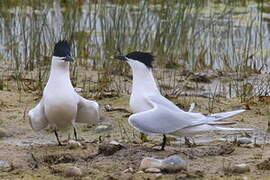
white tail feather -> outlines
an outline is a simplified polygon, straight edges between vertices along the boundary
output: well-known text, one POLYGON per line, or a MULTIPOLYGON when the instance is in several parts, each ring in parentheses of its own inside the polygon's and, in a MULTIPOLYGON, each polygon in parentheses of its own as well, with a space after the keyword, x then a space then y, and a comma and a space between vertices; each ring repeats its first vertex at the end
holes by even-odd
POLYGON ((207 115, 207 117, 209 117, 213 118, 213 121, 217 121, 223 119, 233 116, 237 114, 246 111, 243 109, 239 110, 237 110, 228 112, 224 112, 218 113, 207 115))
POLYGON ((232 125, 237 123, 234 122, 219 122, 213 121, 206 124, 211 125, 232 125))
POLYGON ((217 129, 215 130, 229 131, 254 131, 254 129, 250 128, 227 128, 218 126, 214 127, 217 129))
POLYGON ((195 107, 195 103, 192 103, 190 106, 190 108, 188 112, 192 112, 193 111, 195 107))

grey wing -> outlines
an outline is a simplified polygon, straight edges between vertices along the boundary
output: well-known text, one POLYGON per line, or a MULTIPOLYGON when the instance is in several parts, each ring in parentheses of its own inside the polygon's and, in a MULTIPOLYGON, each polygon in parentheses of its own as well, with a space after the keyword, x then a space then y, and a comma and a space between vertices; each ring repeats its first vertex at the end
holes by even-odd
POLYGON ((48 123, 48 121, 45 115, 44 108, 43 100, 41 98, 41 100, 38 105, 34 108, 32 109, 28 112, 29 120, 31 126, 34 131, 39 131, 46 127, 47 127, 48 123))
POLYGON ((171 110, 173 110, 179 112, 186 112, 184 111, 177 106, 166 98, 160 95, 151 95, 147 97, 151 102, 152 100, 152 104, 154 105, 153 103, 164 106, 170 109, 171 110))
POLYGON ((76 122, 81 123, 94 123, 98 122, 99 118, 99 106, 97 102, 88 100, 80 96, 79 95, 79 100, 77 113, 76 122))
POLYGON ((187 117, 188 115, 190 119, 193 120, 193 124, 199 123, 198 125, 202 124, 200 123, 205 123, 205 124, 209 123, 211 124, 215 123, 212 121, 218 121, 235 115, 241 113, 245 111, 246 110, 242 109, 226 112, 222 112, 213 114, 203 115, 200 113, 194 113, 192 112, 195 107, 195 105, 196 104, 192 103, 188 112, 186 113, 183 113, 186 111, 184 111, 179 108, 174 104, 170 101, 164 97, 160 95, 151 95, 153 96, 149 96, 149 101, 150 99, 153 103, 154 101, 153 108, 155 103, 156 104, 160 106, 163 106, 168 109, 172 111, 175 111, 179 113, 182 112, 182 116, 185 114, 187 117))
POLYGON ((161 96, 152 96, 148 97, 148 101, 153 105, 153 109, 135 114, 131 115, 129 118, 129 123, 136 129, 142 132, 149 133, 164 133, 164 134, 173 132, 177 130, 205 123, 205 116, 199 113, 184 112, 178 108, 172 103, 168 103, 169 100, 161 96))

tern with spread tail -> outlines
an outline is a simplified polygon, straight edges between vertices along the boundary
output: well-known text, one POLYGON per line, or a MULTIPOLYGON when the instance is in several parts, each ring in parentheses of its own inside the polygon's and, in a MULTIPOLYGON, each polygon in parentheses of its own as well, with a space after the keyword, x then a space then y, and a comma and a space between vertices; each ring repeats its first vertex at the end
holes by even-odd
POLYGON ((179 136, 192 136, 200 133, 204 133, 215 130, 221 130, 225 131, 230 130, 252 130, 254 129, 242 128, 228 128, 221 126, 229 123, 225 122, 219 122, 218 120, 224 119, 245 111, 243 109, 227 112, 205 115, 201 113, 191 112, 191 110, 187 112, 182 110, 170 101, 161 95, 152 73, 152 63, 154 59, 153 55, 150 53, 134 51, 124 56, 115 56, 115 59, 118 59, 128 63, 131 67, 133 76, 132 91, 129 104, 134 114, 131 115, 128 120, 130 125, 139 131, 148 134, 163 134, 163 141, 161 145, 161 150, 164 150, 166 142, 166 134, 169 134, 179 136))

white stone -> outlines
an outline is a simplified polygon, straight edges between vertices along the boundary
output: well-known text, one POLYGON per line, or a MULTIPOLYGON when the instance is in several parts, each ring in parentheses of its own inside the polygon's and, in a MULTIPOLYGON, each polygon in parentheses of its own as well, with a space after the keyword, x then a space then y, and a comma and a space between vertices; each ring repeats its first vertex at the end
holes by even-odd
POLYGON ((124 145, 119 142, 114 140, 113 140, 109 142, 111 143, 110 144, 114 145, 118 145, 122 146, 124 145))
POLYGON ((171 172, 175 172, 188 169, 187 168, 187 164, 186 161, 185 161, 178 156, 176 155, 163 159, 157 159, 148 157, 143 159, 140 165, 140 170, 145 170, 151 168, 156 168, 161 170, 162 171, 171 172))
POLYGON ((100 133, 105 131, 112 130, 112 126, 108 125, 101 125, 97 126, 95 130, 97 132, 95 133, 100 133))
POLYGON ((82 176, 82 172, 80 168, 73 166, 71 167, 69 167, 64 170, 64 175, 67 177, 78 177, 82 176))
POLYGON ((9 168, 11 166, 9 162, 2 160, 0 160, 0 169, 5 168, 9 168))
POLYGON ((148 168, 143 171, 146 173, 159 173, 162 171, 160 169, 156 168, 148 168))
POLYGON ((171 156, 162 160, 161 169, 167 171, 171 172, 175 172, 183 170, 187 170, 187 164, 185 160, 184 160, 178 156, 176 155, 172 155, 174 156, 171 156))
POLYGON ((110 104, 106 104, 104 107, 105 110, 108 111, 112 111, 113 109, 111 105, 110 104))
POLYGON ((250 172, 250 168, 249 165, 248 165, 244 163, 240 163, 242 164, 237 164, 232 166, 232 172, 237 173, 243 173, 250 172))
POLYGON ((252 143, 252 139, 250 138, 238 138, 237 141, 239 144, 248 144, 252 143))
POLYGON ((123 173, 130 173, 128 172, 133 173, 134 171, 134 169, 130 167, 130 168, 124 170, 123 173))
POLYGON ((75 149, 79 147, 81 147, 81 143, 77 141, 73 140, 69 140, 68 143, 67 143, 69 148, 71 149, 75 149))
POLYGON ((139 168, 140 170, 144 170, 150 168, 159 168, 161 165, 161 160, 153 158, 148 157, 146 158, 145 158, 142 160, 139 168))

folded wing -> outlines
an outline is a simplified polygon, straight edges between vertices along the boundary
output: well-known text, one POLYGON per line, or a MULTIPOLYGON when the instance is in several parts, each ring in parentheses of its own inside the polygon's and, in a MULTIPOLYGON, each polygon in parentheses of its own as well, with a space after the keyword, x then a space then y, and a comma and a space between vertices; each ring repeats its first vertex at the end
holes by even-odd
POLYGON ((148 99, 149 103, 152 103, 153 109, 135 114, 131 115, 129 118, 129 123, 136 129, 142 132, 149 133, 162 133, 164 134, 173 132, 177 130, 196 125, 204 123, 205 117, 203 114, 199 113, 186 112, 180 109, 164 97, 157 95, 153 96, 149 96, 148 99))
POLYGON ((47 121, 44 111, 44 108, 43 101, 41 98, 41 100, 37 106, 29 111, 28 115, 29 117, 29 121, 31 126, 34 131, 39 131, 46 127, 47 127, 48 123, 48 119, 47 121))
POLYGON ((99 118, 99 105, 95 101, 91 101, 84 98, 80 96, 79 95, 79 99, 78 108, 76 122, 81 123, 94 123, 98 122, 99 118))
MULTIPOLYGON (((147 133, 159 133, 165 134, 174 132, 182 129, 189 128, 202 125, 224 125, 227 123, 222 122, 220 123, 214 122, 234 115, 242 112, 245 110, 239 110, 228 112, 219 113, 208 115, 206 116, 200 113, 186 112, 180 109, 164 97, 157 95, 153 96, 149 96, 147 99, 153 107, 151 110, 134 114, 129 117, 129 123, 136 129, 142 132, 147 133)), ((220 126, 220 130, 227 129, 220 126)), ((227 128, 230 130, 233 128, 227 128)), ((217 127, 213 128, 216 129, 217 127)), ((190 108, 193 109, 193 107, 190 108)))

